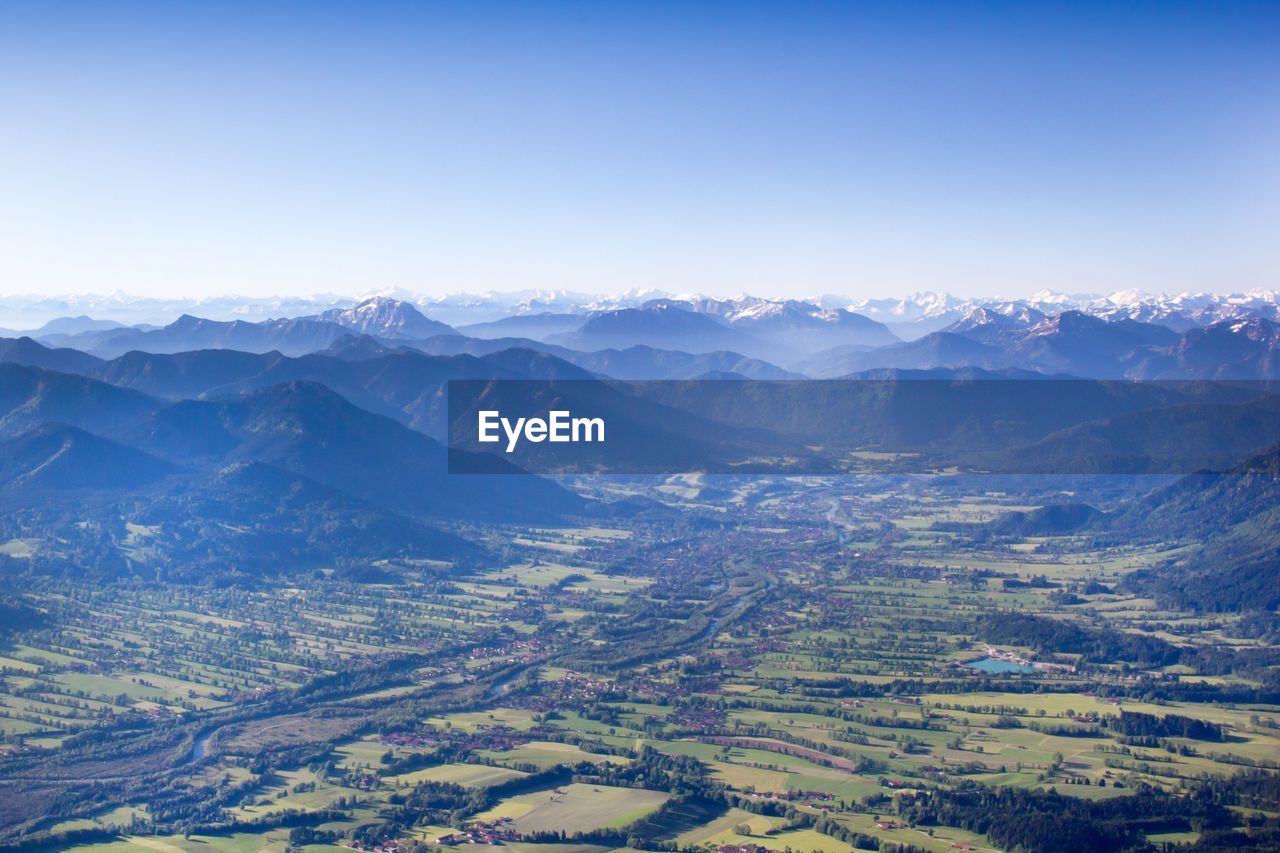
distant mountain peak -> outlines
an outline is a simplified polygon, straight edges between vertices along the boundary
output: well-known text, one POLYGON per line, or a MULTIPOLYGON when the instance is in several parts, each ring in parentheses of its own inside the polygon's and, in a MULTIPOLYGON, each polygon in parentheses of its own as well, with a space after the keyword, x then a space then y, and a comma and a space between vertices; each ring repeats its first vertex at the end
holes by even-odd
POLYGON ((1047 319, 1038 309, 1023 305, 980 305, 970 309, 956 322, 944 328, 943 332, 958 335, 987 344, 996 345, 1011 343, 1047 319))
POLYGON ((1006 329, 1015 328, 1028 328, 1047 319, 1043 313, 1028 306, 1014 306, 1012 311, 1001 311, 992 306, 982 305, 971 309, 959 320, 945 330, 954 333, 974 330, 984 326, 995 326, 1006 329))
POLYGON ((338 324, 364 334, 385 338, 422 339, 442 334, 457 334, 451 326, 429 319, 411 303, 388 296, 372 296, 351 307, 331 309, 320 314, 317 319, 338 324))
POLYGON ((1105 320, 1085 313, 1077 309, 1069 309, 1052 316, 1046 317, 1029 328, 1027 333, 1028 337, 1056 335, 1070 335, 1096 332, 1107 329, 1110 324, 1105 320))
POLYGON ((60 334, 75 334, 88 331, 103 331, 122 327, 122 324, 108 320, 97 320, 83 314, 75 316, 60 317, 49 321, 39 328, 31 332, 33 336, 60 334))
POLYGON ((1031 296, 1028 301, 1032 303, 1037 303, 1047 305, 1058 305, 1067 306, 1079 304, 1083 299, 1087 299, 1087 296, 1073 296, 1057 292, 1047 289, 1042 289, 1031 296))
POLYGON ((246 401, 282 405, 288 408, 308 408, 320 406, 343 407, 350 405, 344 397, 320 382, 309 379, 293 379, 286 382, 255 390, 244 396, 246 401))
POLYGON ((352 333, 335 340, 327 349, 316 351, 320 355, 327 355, 351 361, 375 358, 394 353, 397 349, 386 345, 371 335, 352 333))
POLYGON ((1249 317, 1239 320, 1218 324, 1230 329, 1233 334, 1242 335, 1253 341, 1275 344, 1280 342, 1280 325, 1261 317, 1249 317))

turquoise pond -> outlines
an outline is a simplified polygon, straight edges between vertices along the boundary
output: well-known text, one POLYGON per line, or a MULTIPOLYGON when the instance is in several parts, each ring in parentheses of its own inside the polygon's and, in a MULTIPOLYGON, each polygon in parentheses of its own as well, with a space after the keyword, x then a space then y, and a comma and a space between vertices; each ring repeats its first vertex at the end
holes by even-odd
POLYGON ((1012 662, 988 658, 983 658, 966 664, 971 668, 990 673, 1036 673, 1035 667, 1022 665, 1012 662))

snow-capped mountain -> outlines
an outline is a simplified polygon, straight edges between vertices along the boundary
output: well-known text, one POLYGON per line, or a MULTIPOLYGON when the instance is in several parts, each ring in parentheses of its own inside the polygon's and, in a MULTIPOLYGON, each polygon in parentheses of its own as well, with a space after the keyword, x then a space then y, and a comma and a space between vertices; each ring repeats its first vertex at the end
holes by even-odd
POLYGON ((329 295, 307 299, 134 300, 120 294, 72 298, 0 297, 0 311, 74 310, 22 340, 22 332, 0 333, 10 339, 8 360, 33 358, 39 347, 63 347, 110 360, 126 352, 171 353, 215 349, 296 355, 323 351, 353 334, 367 339, 342 344, 343 355, 359 350, 367 358, 409 346, 431 355, 523 349, 550 351, 565 358, 648 346, 656 355, 641 360, 669 371, 679 356, 719 354, 709 373, 755 360, 749 371, 761 376, 770 365, 820 378, 881 369, 981 368, 1109 378, 1280 378, 1280 293, 1147 295, 1132 290, 1090 297, 1044 292, 1022 299, 962 299, 931 292, 897 300, 855 302, 828 297, 813 300, 661 295, 642 289, 603 299, 559 291, 405 300, 386 292, 354 301, 329 295), (121 312, 149 313, 183 304, 198 306, 163 325, 119 325, 121 312), (422 313, 420 305, 447 306, 458 316, 500 314, 500 319, 451 327, 422 313), (312 307, 319 300, 334 300, 320 309, 260 321, 240 318, 300 305, 312 307), (846 306, 898 320, 891 327, 846 306), (93 317, 93 305, 111 318, 93 317), (534 310, 550 307, 571 309, 559 312, 534 310))
POLYGON ((1124 291, 1095 299, 1080 307, 1093 315, 1109 318, 1123 317, 1144 322, 1154 322, 1180 330, 1209 325, 1227 320, 1251 317, 1260 317, 1272 320, 1280 319, 1280 291, 1255 290, 1244 293, 1230 294, 1224 296, 1208 293, 1187 293, 1168 296, 1153 296, 1137 291, 1124 291))
POLYGON ((606 296, 558 290, 525 290, 506 292, 460 293, 437 297, 395 293, 396 298, 413 301, 427 314, 453 326, 489 323, 506 318, 544 314, 584 314, 637 307, 656 299, 667 298, 670 294, 654 289, 634 289, 606 296))
POLYGON ((454 330, 448 325, 428 318, 410 303, 385 296, 375 296, 348 308, 336 308, 325 311, 314 318, 320 321, 335 323, 363 334, 384 338, 423 339, 442 334, 455 334, 454 330))
MULTIPOLYGON (((1008 340, 1009 334, 1070 310, 1112 322, 1127 320, 1162 326, 1180 333, 1229 321, 1258 318, 1280 323, 1280 290, 1256 290, 1235 294, 1191 293, 1154 295, 1132 290, 1099 295, 1039 292, 1025 298, 962 298, 942 292, 923 292, 896 299, 851 299, 830 295, 809 299, 776 299, 744 295, 728 298, 637 289, 608 296, 552 290, 430 296, 392 289, 356 298, 332 293, 305 297, 221 297, 198 299, 135 298, 125 294, 46 296, 0 295, 0 326, 12 337, 27 333, 60 346, 83 345, 90 336, 108 337, 110 324, 159 328, 184 315, 216 321, 262 322, 281 318, 314 318, 382 338, 421 339, 467 327, 466 334, 482 337, 521 337, 539 340, 576 333, 589 319, 621 311, 647 312, 661 303, 700 316, 737 333, 735 341, 757 358, 773 349, 793 355, 838 346, 884 346, 896 340, 914 341, 944 329, 984 343, 1008 340), (71 331, 86 322, 99 323, 101 331, 71 331)), ((660 345, 657 341, 671 337, 649 327, 630 344, 660 345)), ((645 322, 639 314, 614 318, 615 330, 645 322)), ((706 336, 723 338, 714 327, 704 327, 706 336)), ((693 340, 689 346, 709 346, 709 341, 693 340)))
MULTIPOLYGON (((1045 290, 1026 298, 976 298, 962 299, 946 294, 925 292, 898 299, 865 299, 848 302, 848 309, 884 323, 903 339, 912 340, 955 323, 979 309, 1011 317, 1029 310, 1048 316, 1071 310, 1110 320, 1128 319, 1148 323, 1156 323, 1180 331, 1242 317, 1262 317, 1273 320, 1280 320, 1280 291, 1258 290, 1224 295, 1208 293, 1150 294, 1135 290, 1119 291, 1108 295, 1059 293, 1045 290)), ((823 303, 830 305, 833 297, 823 297, 823 303)))
POLYGON ((954 323, 944 329, 948 332, 961 335, 984 344, 997 345, 1011 343, 1032 327, 1044 320, 1046 316, 1041 310, 1028 306, 1019 306, 1010 311, 1002 311, 994 307, 982 305, 971 309, 954 323))
POLYGON ((797 300, 772 300, 750 297, 720 299, 698 296, 680 296, 650 300, 637 307, 590 311, 576 330, 548 335, 546 341, 576 349, 625 348, 638 345, 665 348, 694 353, 728 350, 757 358, 770 358, 777 361, 799 358, 830 347, 845 345, 876 347, 899 341, 884 325, 841 308, 825 308, 797 300))
POLYGON ((743 296, 732 299, 686 298, 664 300, 671 304, 714 317, 730 327, 775 341, 792 350, 812 352, 831 346, 847 345, 882 346, 898 342, 898 338, 881 323, 860 314, 841 308, 822 307, 811 302, 796 300, 771 300, 755 297, 743 296))
MULTIPOLYGON (((909 323, 924 319, 947 317, 962 311, 970 301, 946 293, 930 292, 920 292, 900 298, 864 299, 844 302, 847 309, 884 323, 909 323)), ((825 297, 832 302, 840 297, 825 297)))
POLYGON ((480 293, 458 293, 442 296, 406 295, 397 298, 410 299, 427 314, 453 326, 494 322, 508 317, 552 313, 583 314, 586 310, 585 306, 600 298, 595 295, 559 290, 521 290, 508 292, 487 291, 480 293))

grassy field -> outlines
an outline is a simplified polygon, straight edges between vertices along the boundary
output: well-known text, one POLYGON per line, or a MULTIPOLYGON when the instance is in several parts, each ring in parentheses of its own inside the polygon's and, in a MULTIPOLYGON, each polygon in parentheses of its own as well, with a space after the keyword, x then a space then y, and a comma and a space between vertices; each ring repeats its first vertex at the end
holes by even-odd
POLYGON ((854 849, 851 845, 810 829, 787 829, 788 823, 785 819, 758 815, 739 809, 732 809, 724 815, 699 828, 683 833, 676 838, 677 844, 695 846, 707 845, 711 846, 756 844, 774 850, 788 849, 802 853, 821 851, 828 853, 849 853, 854 849))
POLYGON ((658 809, 670 796, 661 792, 585 784, 571 784, 551 790, 542 790, 508 798, 493 808, 476 816, 476 820, 512 819, 514 827, 521 832, 535 832, 562 830, 569 833, 604 828, 621 828, 631 824, 658 809))
POLYGON ((502 751, 481 751, 481 755, 502 764, 528 764, 544 769, 558 765, 584 761, 621 764, 627 763, 630 759, 624 756, 615 756, 591 753, 571 744, 543 741, 531 741, 510 750, 502 751))
MULTIPOLYGON (((225 835, 211 835, 193 834, 188 839, 180 835, 162 836, 134 836, 114 842, 78 845, 67 848, 70 853, 145 853, 150 850, 159 853, 253 853, 283 853, 287 850, 289 830, 285 829, 275 829, 259 833, 237 833, 225 835)), ((310 845, 305 848, 310 853, 333 853, 349 849, 334 845, 310 845)))
POLYGON ((411 786, 421 781, 447 782, 470 788, 485 788, 525 776, 522 772, 506 768, 472 764, 445 764, 405 774, 389 777, 391 784, 402 786, 411 786))
MULTIPOLYGON (((1065 536, 991 544, 933 524, 978 522, 1026 505, 996 493, 957 499, 921 480, 910 494, 880 487, 835 495, 828 523, 830 482, 721 487, 713 478, 692 475, 616 488, 678 505, 686 498, 733 514, 734 525, 703 534, 660 527, 626 532, 597 528, 485 530, 507 555, 468 574, 436 576, 439 566, 401 566, 369 585, 314 577, 264 582, 262 590, 114 584, 81 601, 59 586, 33 590, 29 600, 66 617, 57 630, 26 632, 0 650, 0 731, 25 762, 76 752, 74 734, 113 719, 123 732, 217 731, 198 769, 173 773, 234 794, 218 807, 240 822, 335 810, 320 828, 348 841, 359 826, 379 826, 413 800, 403 836, 432 841, 474 821, 499 820, 516 833, 628 827, 668 802, 661 769, 683 756, 684 784, 721 785, 740 800, 693 798, 662 814, 675 825, 660 840, 685 845, 760 844, 772 850, 847 852, 848 845, 788 821, 728 806, 777 798, 766 808, 829 817, 866 836, 930 850, 992 849, 987 839, 949 826, 889 826, 903 792, 952 789, 963 781, 1090 800, 1127 796, 1144 783, 1176 794, 1205 778, 1229 776, 1280 757, 1280 707, 1241 701, 1190 701, 1161 692, 1194 683, 1206 691, 1255 689, 1268 682, 1265 673, 1199 672, 1193 658, 1160 671, 1069 657, 1082 671, 981 676, 963 664, 990 654, 983 625, 1000 614, 1017 613, 1184 647, 1259 648, 1266 640, 1233 631, 1234 614, 1172 613, 1113 587, 1117 578, 1173 554, 1172 547, 1098 548, 1065 536), (1184 716, 1226 727, 1220 740, 1173 737, 1129 743, 1095 720, 1124 713, 1184 716), (561 788, 538 778, 495 801, 489 788, 525 778, 531 770, 556 770, 561 788), (318 683, 333 685, 322 701, 293 702, 294 691, 318 683), (1053 731, 1060 726, 1090 730, 1088 737, 1053 731)), ((175 836, 172 824, 124 841, 75 850, 285 850, 287 830, 175 836)), ((154 817, 142 796, 71 813, 57 828, 86 829, 154 817)), ((190 746, 188 738, 147 756, 90 768, 95 775, 168 774, 190 746)), ((603 847, 509 843, 523 853, 608 853, 603 847)), ((991 642, 997 648, 1042 661, 1055 651, 991 642)), ((1184 830, 1153 836, 1154 843, 1192 840, 1184 830)))

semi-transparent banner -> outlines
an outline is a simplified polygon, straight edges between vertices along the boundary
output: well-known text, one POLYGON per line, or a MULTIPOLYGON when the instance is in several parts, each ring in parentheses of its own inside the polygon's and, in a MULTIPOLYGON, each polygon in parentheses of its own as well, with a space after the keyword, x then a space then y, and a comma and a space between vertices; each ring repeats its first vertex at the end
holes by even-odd
POLYGON ((1276 386, 1263 382, 1127 381, 1065 379, 756 381, 710 380, 624 382, 603 380, 457 380, 448 382, 448 439, 451 474, 670 474, 683 472, 816 475, 842 472, 1064 474, 1173 474, 1228 469, 1280 442, 1280 401, 1276 386))

